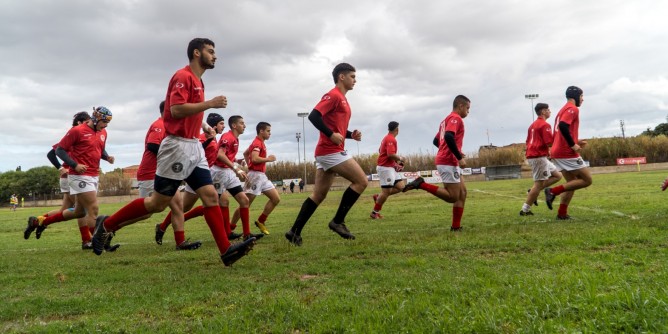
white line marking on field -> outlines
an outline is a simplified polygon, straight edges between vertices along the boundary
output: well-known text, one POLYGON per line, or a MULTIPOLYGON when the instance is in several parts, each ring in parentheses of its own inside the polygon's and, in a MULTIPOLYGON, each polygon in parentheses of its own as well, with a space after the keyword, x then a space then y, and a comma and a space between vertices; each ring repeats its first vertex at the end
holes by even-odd
MULTIPOLYGON (((613 210, 606 210, 594 208, 579 206, 569 205, 569 207, 595 212, 597 213, 610 214, 631 219, 634 220, 639 218, 634 215, 628 215, 619 211, 613 210)), ((519 200, 526 200, 526 196, 521 198, 516 196, 510 195, 506 195, 485 191, 477 189, 469 189, 476 192, 494 196, 501 197, 511 198, 519 200)))

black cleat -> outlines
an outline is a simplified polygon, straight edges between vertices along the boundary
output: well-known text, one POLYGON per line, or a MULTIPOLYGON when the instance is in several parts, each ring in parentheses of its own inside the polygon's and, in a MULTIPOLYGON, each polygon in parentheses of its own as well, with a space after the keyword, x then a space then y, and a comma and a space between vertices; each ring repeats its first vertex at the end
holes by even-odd
POLYGON ((243 234, 232 232, 228 235, 228 240, 230 241, 238 239, 242 237, 243 235, 243 234))
POLYGON ((526 212, 521 210, 519 214, 521 216, 532 216, 534 215, 533 212, 529 211, 526 212))
POLYGON ((231 245, 225 253, 221 255, 221 259, 225 266, 230 266, 242 257, 248 254, 252 249, 255 244, 255 238, 252 237, 242 242, 231 245))
MULTIPOLYGON (((536 200, 538 199, 534 200, 533 204, 534 206, 538 206, 538 200, 536 200)), ((527 192, 528 193, 532 190, 530 189, 528 189, 527 192)))
POLYGON ((553 201, 555 200, 556 196, 551 193, 551 188, 545 188, 544 192, 545 194, 546 199, 545 197, 546 204, 549 210, 552 210, 553 208, 553 201))
POLYGON ((29 239, 31 234, 36 228, 38 225, 38 218, 36 217, 32 216, 28 218, 28 221, 26 229, 24 231, 24 239, 29 239))
POLYGON ((568 220, 575 220, 569 215, 557 215, 557 220, 563 220, 561 221, 568 220))
POLYGON ((176 246, 176 250, 194 250, 199 248, 202 244, 200 241, 190 242, 188 241, 190 240, 185 240, 180 244, 176 246))
POLYGON ((101 255, 105 248, 105 244, 107 243, 107 239, 111 236, 112 232, 107 232, 104 227, 104 221, 109 216, 98 216, 96 219, 96 227, 93 234, 92 242, 93 248, 93 252, 97 255, 101 255))
POLYGON ((343 238, 346 239, 354 240, 355 236, 349 231, 344 223, 337 224, 332 220, 328 225, 331 230, 335 232, 343 238))
POLYGON ((111 241, 114 236, 115 236, 115 232, 110 232, 108 237, 104 244, 104 250, 107 252, 114 252, 122 245, 118 244, 111 245, 111 241))
POLYGON ((155 233, 155 240, 158 245, 162 245, 162 240, 165 233, 165 231, 162 231, 160 227, 160 224, 156 224, 155 233))
POLYGON ((402 192, 406 192, 410 190, 417 189, 419 189, 421 184, 424 183, 424 179, 421 177, 419 177, 407 184, 406 185, 402 190, 402 192))
POLYGON ((256 238, 254 239, 258 240, 265 236, 265 234, 261 233, 257 234, 244 235, 243 238, 244 241, 249 239, 252 238, 256 238))
POLYGON ((302 244, 302 238, 301 236, 296 234, 291 230, 289 230, 289 231, 285 233, 285 236, 288 241, 296 246, 301 246, 302 244))
POLYGON ((82 243, 82 250, 88 250, 93 249, 92 244, 92 243, 93 242, 90 241, 82 243))
POLYGON ((461 227, 451 227, 450 230, 452 232, 461 232, 463 229, 463 227, 459 226, 461 227))
POLYGON ((35 237, 36 239, 40 239, 42 233, 47 227, 48 226, 38 225, 35 230, 35 237))

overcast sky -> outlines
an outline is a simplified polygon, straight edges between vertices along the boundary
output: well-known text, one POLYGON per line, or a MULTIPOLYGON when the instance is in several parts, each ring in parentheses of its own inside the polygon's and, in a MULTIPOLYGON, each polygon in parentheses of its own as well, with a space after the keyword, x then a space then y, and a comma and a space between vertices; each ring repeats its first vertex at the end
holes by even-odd
MULTIPOLYGON (((354 154, 376 152, 389 121, 400 122, 399 153, 433 153, 432 139, 441 120, 450 112, 453 98, 460 93, 472 99, 471 111, 465 122, 464 153, 475 153, 482 144, 506 145, 523 141, 532 119, 531 101, 523 96, 534 92, 541 95, 537 102, 549 103, 554 115, 565 102, 564 91, 571 84, 584 89, 580 134, 581 138, 621 136, 620 120, 624 120, 627 137, 666 121, 668 113, 668 79, 665 63, 668 52, 668 1, 584 1, 564 0, 542 1, 305 1, 217 1, 209 0, 171 1, 164 0, 54 1, 8 0, 0 2, 0 173, 22 165, 23 170, 49 164, 45 153, 68 131, 73 113, 104 104, 114 115, 108 129, 107 151, 116 158, 116 164, 100 163, 105 171, 140 163, 146 129, 158 115, 158 104, 164 97, 171 74, 187 64, 186 46, 193 37, 208 37, 216 43, 217 64, 203 76, 208 98, 221 94, 228 96, 228 109, 212 110, 225 116, 242 114, 249 128, 240 138, 242 149, 251 143, 257 121, 271 122, 273 137, 267 142, 268 150, 282 160, 297 160, 296 132, 302 132, 302 120, 296 113, 311 111, 322 95, 333 87, 331 69, 339 62, 349 62, 357 68, 357 85, 347 96, 353 111, 350 128, 362 130, 363 142, 347 141, 346 148, 354 154)), ((317 132, 306 118, 306 157, 312 161, 317 132)))

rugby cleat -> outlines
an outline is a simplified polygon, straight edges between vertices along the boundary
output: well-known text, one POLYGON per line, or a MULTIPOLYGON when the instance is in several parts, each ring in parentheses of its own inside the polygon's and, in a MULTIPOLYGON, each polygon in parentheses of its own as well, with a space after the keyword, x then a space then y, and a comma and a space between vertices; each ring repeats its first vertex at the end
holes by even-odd
MULTIPOLYGON (((48 226, 38 225, 35 230, 35 237, 36 239, 40 239, 42 233, 47 227, 48 226)), ((44 219, 39 219, 42 217, 38 217, 38 219, 40 222, 44 219)))
POLYGON ((243 235, 243 234, 232 232, 228 235, 228 240, 230 241, 238 239, 242 237, 243 235))
POLYGON ((556 196, 551 193, 551 188, 545 188, 544 192, 545 194, 546 199, 545 197, 546 204, 549 210, 552 210, 553 208, 553 201, 555 200, 556 196))
POLYGON ((37 217, 32 216, 28 218, 27 226, 25 230, 24 231, 24 239, 28 240, 30 236, 34 230, 35 230, 39 223, 37 217))
POLYGON ((115 232, 110 232, 109 235, 104 244, 104 250, 107 252, 114 252, 122 245, 118 244, 111 245, 111 241, 114 236, 115 236, 115 232))
POLYGON ((354 240, 355 236, 350 232, 344 223, 337 224, 332 219, 328 225, 330 229, 336 233, 340 236, 345 239, 354 240))
POLYGON ((230 266, 242 257, 248 254, 252 249, 255 244, 255 238, 252 237, 247 240, 243 242, 231 245, 225 253, 221 255, 221 259, 225 266, 230 266))
POLYGON ((83 242, 82 245, 82 250, 89 250, 93 248, 92 246, 92 242, 88 241, 89 242, 83 242))
POLYGON ((410 190, 417 189, 419 189, 421 184, 424 183, 424 179, 421 177, 419 177, 414 180, 408 183, 402 190, 402 192, 406 192, 410 190))
POLYGON ((244 235, 243 238, 244 241, 249 239, 253 238, 257 240, 261 239, 266 234, 258 233, 260 234, 256 234, 244 235))
POLYGON ((519 214, 521 216, 532 216, 534 215, 532 211, 528 211, 526 212, 521 210, 519 214))
POLYGON ((186 240, 184 241, 175 247, 177 251, 178 250, 194 250, 199 248, 202 244, 200 241, 191 242, 188 240, 186 240))
POLYGON ((255 225, 259 228, 264 235, 269 235, 270 233, 266 227, 264 223, 260 223, 259 221, 255 221, 255 225))
POLYGON ((566 214, 567 215, 557 215, 557 220, 563 220, 561 221, 568 220, 573 220, 573 219, 570 215, 566 214))
POLYGON ((452 232, 460 232, 464 229, 463 228, 462 226, 458 227, 451 227, 450 230, 452 232))
POLYGON ((160 224, 156 224, 155 231, 155 240, 158 245, 162 245, 162 240, 165 233, 165 231, 162 231, 160 227, 160 224))
POLYGON ((302 244, 302 237, 299 235, 294 233, 294 231, 290 230, 289 231, 285 233, 285 236, 288 241, 296 246, 301 246, 302 244))
POLYGON ((385 217, 383 216, 378 212, 374 212, 372 211, 370 215, 370 218, 373 219, 381 219, 385 217))
POLYGON ((104 227, 104 221, 109 216, 98 216, 96 219, 96 226, 93 235, 92 239, 93 251, 96 255, 101 255, 105 249, 105 245, 108 239, 112 233, 107 231, 104 227))

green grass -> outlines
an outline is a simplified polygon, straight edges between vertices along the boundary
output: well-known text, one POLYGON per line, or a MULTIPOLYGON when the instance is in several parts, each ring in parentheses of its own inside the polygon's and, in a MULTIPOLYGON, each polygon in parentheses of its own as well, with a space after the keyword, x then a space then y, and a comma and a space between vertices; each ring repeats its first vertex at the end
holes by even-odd
MULTIPOLYGON (((120 230, 114 240, 123 244, 119 251, 98 256, 81 250, 75 221, 51 225, 38 241, 21 239, 27 216, 45 212, 45 208, 0 212, 0 332, 81 332, 124 333, 147 332, 181 333, 202 332, 227 333, 543 333, 668 332, 668 295, 666 195, 658 189, 665 172, 595 175, 592 187, 576 192, 569 213, 577 220, 560 223, 542 201, 534 210, 535 217, 520 217, 518 213, 531 180, 518 180, 466 183, 469 191, 461 233, 450 233, 451 206, 420 190, 391 197, 382 211, 386 218, 378 222, 367 218, 372 206, 371 195, 379 189, 367 189, 349 215, 348 226, 358 239, 352 242, 341 239, 326 228, 341 198, 341 192, 332 192, 303 231, 304 246, 290 247, 282 235, 291 225, 306 194, 283 195, 282 202, 267 223, 272 234, 259 241, 252 253, 231 267, 223 267, 204 221, 200 218, 186 223, 187 237, 204 241, 202 249, 176 252, 170 231, 165 236, 165 244, 159 247, 153 242, 154 226, 166 213, 120 230)), ((251 209, 251 219, 257 216, 266 199, 261 196, 251 209)), ((111 213, 122 205, 102 205, 101 213, 111 213)))

